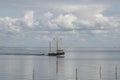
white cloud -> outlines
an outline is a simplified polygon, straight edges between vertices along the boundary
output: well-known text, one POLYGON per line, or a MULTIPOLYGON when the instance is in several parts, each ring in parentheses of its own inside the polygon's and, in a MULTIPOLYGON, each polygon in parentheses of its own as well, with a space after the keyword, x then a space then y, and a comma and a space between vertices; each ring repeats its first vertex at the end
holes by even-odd
POLYGON ((13 33, 17 33, 21 31, 20 27, 15 25, 14 25, 17 21, 19 19, 16 18, 7 17, 3 18, 0 18, 0 25, 3 32, 4 30, 4 33, 10 32, 13 33))
POLYGON ((61 14, 61 16, 60 14, 56 20, 55 20, 57 24, 57 25, 61 26, 65 28, 74 28, 74 24, 73 24, 77 19, 78 18, 74 15, 70 14, 61 14))
MULTIPOLYGON (((57 10, 61 10, 65 12, 79 12, 79 16, 81 14, 85 15, 84 14, 87 16, 86 14, 90 14, 98 13, 106 9, 107 7, 108 9, 108 5, 102 4, 69 4, 67 5, 65 4, 61 6, 55 6, 59 9, 57 10)), ((88 16, 89 16, 90 15, 88 15, 88 16)))
POLYGON ((29 27, 33 27, 34 21, 34 11, 26 11, 23 19, 28 26, 29 27))
POLYGON ((49 12, 48 12, 44 14, 44 17, 48 18, 52 18, 53 17, 53 13, 49 12))
MULTIPOLYGON (((88 16, 88 20, 83 19, 85 18, 76 17, 77 15, 70 13, 66 13, 64 14, 62 13, 57 16, 55 16, 49 11, 48 13, 44 13, 47 15, 39 19, 35 20, 34 19, 34 14, 33 16, 34 11, 27 11, 23 17, 24 18, 14 18, 10 17, 0 18, 0 24, 4 26, 7 30, 7 31, 14 32, 20 32, 22 30, 26 29, 30 30, 34 30, 36 29, 37 31, 44 30, 48 30, 48 31, 52 29, 63 29, 61 30, 68 29, 73 29, 75 33, 76 32, 76 28, 87 28, 91 29, 89 28, 98 29, 108 29, 107 25, 108 27, 109 25, 109 29, 113 27, 119 28, 117 27, 120 25, 119 21, 120 22, 119 18, 109 17, 104 16, 100 13, 93 14, 90 18, 88 16), (54 16, 54 18, 45 18, 47 17, 51 17, 54 16), (77 25, 78 24, 80 25, 77 25), (87 26, 89 27, 86 27, 87 26)), ((115 29, 117 33, 119 31, 115 29)), ((81 16, 80 14, 79 16, 81 16)))
POLYGON ((94 21, 81 19, 79 22, 81 25, 88 26, 94 26, 95 24, 95 22, 94 21))
POLYGON ((117 29, 120 30, 119 25, 120 27, 120 21, 119 17, 108 17, 103 15, 99 13, 99 14, 94 15, 96 16, 96 23, 94 24, 98 25, 99 24, 102 30, 103 29, 108 29, 110 31, 108 32, 113 32, 117 29))
POLYGON ((96 22, 100 24, 105 26, 108 25, 109 25, 110 21, 109 23, 109 18, 104 16, 103 15, 99 13, 100 14, 96 14, 95 16, 96 18, 96 22))
MULTIPOLYGON (((78 11, 74 11, 74 13, 67 13, 61 12, 56 15, 56 13, 51 13, 49 10, 48 12, 43 14, 44 16, 40 18, 36 19, 35 18, 36 16, 34 15, 34 11, 26 11, 25 15, 21 18, 14 18, 10 17, 0 18, 0 25, 5 29, 8 31, 15 32, 19 32, 23 30, 34 30, 32 31, 36 30, 39 31, 44 30, 48 31, 47 30, 51 32, 51 28, 52 30, 56 29, 54 30, 60 29, 64 31, 66 29, 73 29, 75 33, 76 32, 76 28, 79 29, 79 28, 88 29, 88 30, 91 29, 91 30, 94 29, 101 29, 102 32, 102 29, 111 29, 117 32, 120 31, 115 29, 119 29, 120 22, 119 18, 115 17, 110 17, 104 16, 101 12, 103 11, 100 11, 105 9, 101 9, 101 6, 99 11, 99 7, 95 8, 93 6, 89 9, 93 10, 94 15, 88 12, 86 13, 86 11, 88 10, 83 11, 82 10, 82 9, 81 9, 78 11), (85 13, 84 15, 79 14, 81 15, 79 15, 75 13, 80 13, 81 11, 83 12, 81 13, 85 13), (8 29, 10 30, 7 30, 8 29)), ((83 8, 84 10, 84 5, 83 8)))
POLYGON ((8 27, 8 29, 9 31, 15 33, 13 32, 17 32, 17 33, 21 31, 19 26, 16 26, 12 25, 8 27))

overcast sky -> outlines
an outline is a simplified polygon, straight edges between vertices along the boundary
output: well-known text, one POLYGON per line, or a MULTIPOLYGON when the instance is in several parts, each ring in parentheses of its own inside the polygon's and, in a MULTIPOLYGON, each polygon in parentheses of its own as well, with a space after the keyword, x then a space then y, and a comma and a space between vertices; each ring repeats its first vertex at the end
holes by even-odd
POLYGON ((48 47, 48 43, 54 38, 59 37, 57 38, 62 38, 62 46, 65 47, 120 47, 120 0, 0 0, 0 46, 7 47, 48 47))

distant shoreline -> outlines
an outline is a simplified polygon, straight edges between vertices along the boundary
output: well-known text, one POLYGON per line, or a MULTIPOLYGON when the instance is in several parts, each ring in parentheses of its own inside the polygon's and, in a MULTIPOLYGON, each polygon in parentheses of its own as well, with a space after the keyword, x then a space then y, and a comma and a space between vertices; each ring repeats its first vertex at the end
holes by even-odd
POLYGON ((9 53, 5 53, 3 54, 4 53, 0 54, 1 55, 25 55, 38 56, 47 56, 44 54, 23 54, 21 53, 22 54, 15 53, 17 54, 11 53, 13 54, 9 53))

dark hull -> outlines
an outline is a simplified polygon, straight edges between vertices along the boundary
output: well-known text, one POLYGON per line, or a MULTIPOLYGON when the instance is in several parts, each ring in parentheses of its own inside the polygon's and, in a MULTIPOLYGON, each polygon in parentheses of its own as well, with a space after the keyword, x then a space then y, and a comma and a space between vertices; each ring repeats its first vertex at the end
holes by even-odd
POLYGON ((55 56, 64 55, 66 53, 63 52, 61 53, 48 53, 48 56, 55 56))

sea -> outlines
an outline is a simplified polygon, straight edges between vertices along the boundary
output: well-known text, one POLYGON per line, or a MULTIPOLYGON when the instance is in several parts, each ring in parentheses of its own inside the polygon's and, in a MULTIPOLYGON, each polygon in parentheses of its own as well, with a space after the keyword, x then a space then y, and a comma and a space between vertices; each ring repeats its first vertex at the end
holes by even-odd
POLYGON ((1 47, 0 50, 0 80, 120 80, 120 48, 64 48, 65 54, 64 56, 47 56, 48 51, 49 52, 48 48, 30 48, 22 47, 24 48, 19 47, 15 48, 7 47, 1 47), (33 55, 35 54, 46 54, 44 55, 33 55), (22 55, 23 54, 31 54, 29 55, 22 55), (17 55, 17 54, 21 54, 21 55, 17 55))

